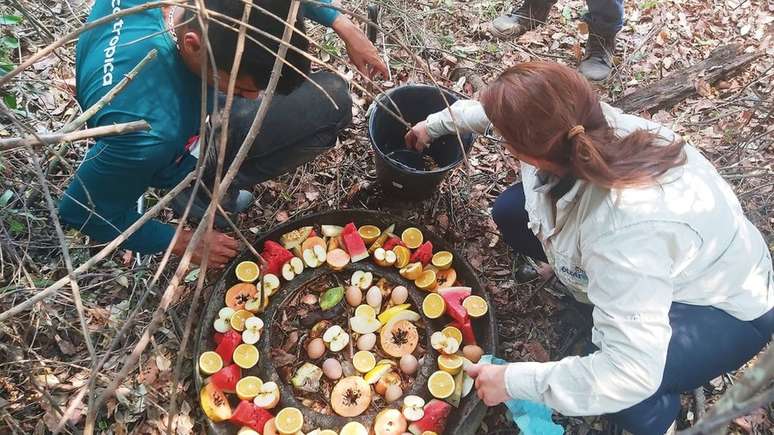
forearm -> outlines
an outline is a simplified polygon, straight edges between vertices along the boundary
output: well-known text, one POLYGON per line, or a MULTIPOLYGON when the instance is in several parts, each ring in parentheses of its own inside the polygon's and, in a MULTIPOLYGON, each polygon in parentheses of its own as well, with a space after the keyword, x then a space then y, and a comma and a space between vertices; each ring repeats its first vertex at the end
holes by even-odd
POLYGON ((479 102, 475 100, 460 100, 451 105, 448 109, 432 114, 427 117, 427 127, 428 133, 433 140, 445 135, 454 134, 458 130, 462 133, 477 132, 475 133, 484 134, 490 123, 483 108, 479 102))

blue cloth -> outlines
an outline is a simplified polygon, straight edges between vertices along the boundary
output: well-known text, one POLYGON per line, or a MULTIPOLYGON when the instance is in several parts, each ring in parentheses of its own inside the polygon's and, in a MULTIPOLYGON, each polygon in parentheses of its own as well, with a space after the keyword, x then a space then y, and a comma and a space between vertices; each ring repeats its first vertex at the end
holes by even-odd
POLYGON ((588 13, 584 15, 583 20, 588 23, 592 33, 603 35, 609 35, 618 33, 623 28, 624 4, 623 0, 587 0, 588 13))
MULTIPOLYGON (((525 400, 512 399, 504 402, 510 414, 510 417, 519 428, 522 434, 527 435, 561 435, 565 432, 562 427, 552 421, 552 410, 546 406, 542 404, 525 400)), ((507 362, 491 355, 483 355, 479 363, 482 364, 491 364, 500 365, 507 364, 507 362)))
MULTIPOLYGON (((774 310, 752 321, 742 321, 714 307, 672 303, 669 314, 672 336, 670 341, 661 385, 653 396, 628 409, 609 415, 610 419, 628 431, 636 435, 663 434, 677 417, 681 409, 680 394, 692 390, 725 373, 739 368, 757 354, 770 340, 774 331, 774 310)), ((493 217, 503 236, 503 240, 513 248, 516 253, 529 256, 537 260, 545 261, 545 254, 539 241, 527 226, 528 220, 522 183, 518 183, 505 190, 497 199, 492 211, 493 217)), ((590 345, 588 352, 597 351, 596 347, 590 345)))
MULTIPOLYGON (((336 18, 340 15, 339 11, 314 4, 302 3, 301 10, 305 17, 327 27, 331 27, 336 18)), ((333 0, 317 0, 322 3, 331 4, 333 0)))

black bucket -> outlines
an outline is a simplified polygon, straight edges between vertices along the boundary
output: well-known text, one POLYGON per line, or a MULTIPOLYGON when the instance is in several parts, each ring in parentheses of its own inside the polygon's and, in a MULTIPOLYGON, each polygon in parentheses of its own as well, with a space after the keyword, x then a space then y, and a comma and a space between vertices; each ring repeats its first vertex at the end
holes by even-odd
MULTIPOLYGON (((376 174, 385 191, 396 194, 407 199, 423 199, 431 196, 448 173, 462 162, 464 157, 456 134, 444 136, 432 142, 431 146, 420 153, 408 150, 405 144, 404 137, 407 131, 405 126, 379 104, 375 104, 369 118, 369 138, 374 149, 376 174), (433 165, 432 169, 427 168, 428 156, 432 159, 433 165)), ((401 114, 405 120, 413 125, 425 119, 429 115, 445 109, 447 106, 438 88, 427 85, 403 85, 380 95, 376 100, 397 114, 401 114)), ((470 150, 474 134, 468 133, 461 136, 466 154, 470 150)), ((449 105, 460 99, 459 95, 443 88, 443 92, 449 105)))

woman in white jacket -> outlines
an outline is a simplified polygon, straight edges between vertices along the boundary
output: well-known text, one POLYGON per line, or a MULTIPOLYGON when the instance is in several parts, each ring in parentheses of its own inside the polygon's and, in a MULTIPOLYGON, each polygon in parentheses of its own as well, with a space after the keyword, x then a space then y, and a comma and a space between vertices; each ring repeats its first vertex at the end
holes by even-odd
POLYGON ((747 220, 731 188, 700 153, 669 130, 644 118, 623 114, 600 101, 584 78, 570 68, 554 63, 523 63, 506 71, 480 95, 480 101, 462 101, 416 125, 406 136, 408 146, 421 150, 436 138, 459 130, 483 133, 493 128, 505 148, 520 160, 522 182, 504 191, 493 206, 493 216, 506 242, 517 252, 549 263, 558 277, 580 301, 594 304, 592 340, 597 350, 583 357, 573 356, 549 363, 514 362, 506 366, 477 365, 470 368, 479 396, 490 407, 511 398, 539 401, 566 415, 608 415, 622 427, 636 434, 663 434, 675 420, 680 410, 680 395, 746 363, 769 342, 774 331, 774 283, 771 255, 759 231, 747 220))

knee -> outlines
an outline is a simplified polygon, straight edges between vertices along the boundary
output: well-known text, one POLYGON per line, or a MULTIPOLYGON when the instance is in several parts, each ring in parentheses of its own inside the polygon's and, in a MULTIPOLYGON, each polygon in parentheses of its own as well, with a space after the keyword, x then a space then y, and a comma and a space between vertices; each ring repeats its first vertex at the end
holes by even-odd
POLYGON ((326 105, 331 108, 331 113, 334 117, 337 125, 339 129, 343 128, 350 124, 352 115, 352 102, 349 84, 342 78, 336 74, 329 72, 321 72, 313 75, 313 80, 324 90, 327 95, 323 94, 318 88, 317 90, 322 100, 320 104, 326 105), (331 100, 335 103, 336 108, 331 104, 331 100))
POLYGON ((515 225, 526 225, 526 220, 527 214, 525 210, 525 201, 522 184, 519 183, 510 187, 498 196, 492 208, 492 216, 494 221, 501 231, 505 227, 512 227, 515 225))

